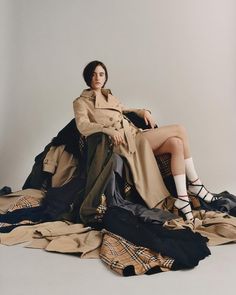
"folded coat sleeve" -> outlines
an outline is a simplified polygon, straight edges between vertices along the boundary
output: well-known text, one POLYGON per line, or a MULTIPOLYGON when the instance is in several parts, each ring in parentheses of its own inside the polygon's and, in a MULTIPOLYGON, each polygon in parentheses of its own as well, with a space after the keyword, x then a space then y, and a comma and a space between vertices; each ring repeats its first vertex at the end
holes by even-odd
POLYGON ((98 123, 94 122, 91 122, 88 115, 88 110, 83 101, 80 101, 80 99, 78 99, 73 102, 73 106, 76 124, 77 127, 80 133, 85 136, 88 136, 95 133, 102 132, 110 136, 114 136, 117 132, 114 128, 110 127, 107 127, 103 124, 98 123))

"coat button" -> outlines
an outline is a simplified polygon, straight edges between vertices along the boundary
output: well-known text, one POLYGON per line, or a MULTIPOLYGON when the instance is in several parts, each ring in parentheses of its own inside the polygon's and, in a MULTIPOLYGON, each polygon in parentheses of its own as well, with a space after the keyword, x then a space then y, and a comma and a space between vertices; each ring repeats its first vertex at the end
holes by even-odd
POLYGON ((111 121, 113 121, 113 118, 111 117, 108 119, 111 121))

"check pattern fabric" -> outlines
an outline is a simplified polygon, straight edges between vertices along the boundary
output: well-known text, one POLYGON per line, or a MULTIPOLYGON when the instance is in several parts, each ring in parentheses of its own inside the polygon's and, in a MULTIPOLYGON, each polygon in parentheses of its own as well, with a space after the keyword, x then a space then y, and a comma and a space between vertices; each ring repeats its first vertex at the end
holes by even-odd
POLYGON ((163 155, 156 156, 157 163, 161 173, 162 177, 164 178, 171 175, 171 165, 170 167, 171 161, 170 162, 171 157, 170 154, 161 154, 163 155))
MULTIPOLYGON (((21 196, 17 201, 10 206, 7 212, 12 212, 19 209, 32 208, 40 206, 40 200, 37 199, 31 196, 21 196)), ((3 227, 18 225, 29 225, 34 224, 36 223, 26 219, 20 222, 12 224, 8 223, 0 223, 0 228, 3 227)))
POLYGON ((31 196, 22 196, 14 203, 9 207, 8 212, 12 212, 19 209, 27 208, 31 208, 36 207, 40 205, 40 200, 37 199, 31 196))
POLYGON ((147 248, 135 245, 125 239, 106 230, 102 230, 103 234, 103 241, 100 250, 100 257, 103 262, 112 270, 121 275, 126 276, 157 273, 158 272, 162 272, 172 270, 174 259, 167 257, 162 256, 160 253, 157 253, 147 248))

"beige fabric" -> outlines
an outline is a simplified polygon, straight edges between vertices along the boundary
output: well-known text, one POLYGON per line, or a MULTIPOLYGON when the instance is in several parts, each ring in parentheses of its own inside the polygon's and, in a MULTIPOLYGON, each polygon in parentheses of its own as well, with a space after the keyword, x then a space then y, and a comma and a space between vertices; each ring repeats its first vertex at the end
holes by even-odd
POLYGON ((8 211, 12 211, 12 210, 16 205, 17 207, 17 202, 21 200, 23 196, 24 197, 29 197, 33 198, 37 201, 40 202, 40 200, 44 197, 45 193, 43 191, 35 189, 24 189, 26 190, 22 190, 14 192, 10 194, 5 195, 0 197, 0 214, 3 214, 7 212, 8 211))
POLYGON ((65 150, 65 145, 61 145, 57 147, 56 146, 52 146, 46 155, 43 162, 43 171, 52 173, 53 174, 52 179, 52 187, 58 187, 62 186, 69 181, 70 181, 74 174, 77 167, 78 163, 77 159, 71 154, 66 151, 65 150))
POLYGON ((131 169, 135 185, 138 191, 146 203, 150 208, 154 207, 169 195, 162 178, 153 153, 147 140, 142 135, 141 131, 123 117, 123 113, 130 111, 136 112, 141 117, 143 117, 144 111, 143 109, 128 109, 123 106, 115 96, 111 95, 110 89, 103 89, 102 91, 106 98, 96 97, 94 90, 84 90, 79 98, 78 98, 73 102, 76 124, 80 133, 86 136, 99 132, 103 132, 111 136, 118 130, 124 137, 126 144, 117 146, 113 150, 127 159, 131 169))
POLYGON ((169 194, 166 188, 159 170, 156 160, 149 143, 142 135, 141 133, 136 135, 135 141, 137 152, 133 154, 126 153, 125 147, 121 145, 122 146, 115 147, 114 151, 120 155, 125 156, 130 166, 132 171, 133 181, 137 190, 142 197, 145 202, 148 206, 150 208, 158 207, 160 202, 166 198, 169 194))
POLYGON ((50 251, 64 253, 80 253, 82 258, 99 258, 99 250, 102 240, 102 234, 98 231, 92 230, 88 227, 84 227, 84 225, 80 224, 72 224, 68 222, 60 221, 55 222, 48 222, 36 225, 26 226, 21 226, 16 228, 9 233, 0 233, 0 243, 6 245, 14 245, 26 242, 31 242, 25 247, 32 248, 36 248, 45 249, 46 251, 50 251))
POLYGON ((209 239, 208 244, 209 246, 218 245, 224 244, 236 241, 236 217, 231 216, 227 214, 213 211, 207 211, 202 210, 198 211, 193 211, 193 212, 195 218, 194 222, 190 222, 188 223, 184 222, 182 218, 172 220, 165 223, 164 226, 170 229, 178 229, 191 228, 195 232, 197 232, 209 239))

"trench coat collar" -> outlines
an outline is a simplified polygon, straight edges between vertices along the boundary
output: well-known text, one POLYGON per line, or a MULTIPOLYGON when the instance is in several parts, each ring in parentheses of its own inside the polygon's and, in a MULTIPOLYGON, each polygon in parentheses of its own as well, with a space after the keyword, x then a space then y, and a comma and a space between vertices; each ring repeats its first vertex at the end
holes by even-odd
MULTIPOLYGON (((81 94, 81 96, 88 98, 93 98, 97 100, 96 95, 94 90, 90 88, 86 89, 84 89, 81 94)), ((109 89, 102 88, 101 90, 103 95, 108 99, 109 93, 111 96, 111 90, 109 89)))
POLYGON ((106 89, 102 88, 101 90, 103 95, 106 97, 106 102, 98 97, 96 97, 96 93, 91 89, 86 89, 82 92, 81 96, 91 99, 94 99, 95 101, 95 108, 102 109, 113 109, 117 111, 121 112, 121 109, 118 102, 117 101, 113 96, 110 89, 106 89))

